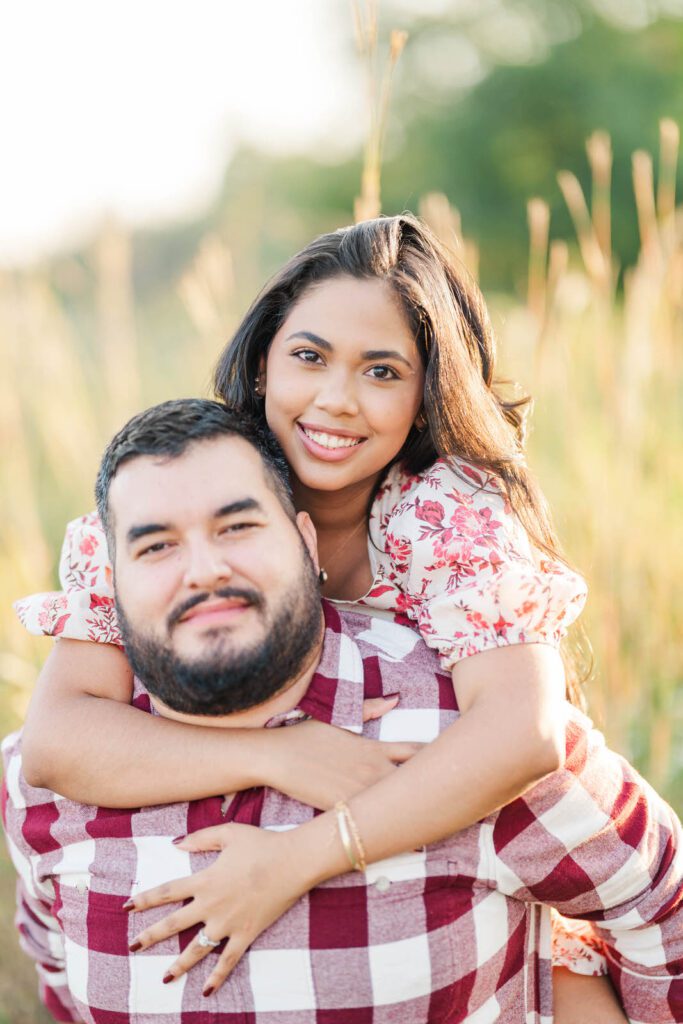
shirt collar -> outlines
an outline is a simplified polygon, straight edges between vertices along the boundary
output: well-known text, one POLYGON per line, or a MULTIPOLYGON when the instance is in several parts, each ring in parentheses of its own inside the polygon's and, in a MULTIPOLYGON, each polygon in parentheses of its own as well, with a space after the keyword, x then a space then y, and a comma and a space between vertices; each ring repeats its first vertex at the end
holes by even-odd
POLYGON ((323 600, 324 634, 320 660, 306 692, 296 708, 288 712, 275 716, 266 723, 268 728, 309 717, 360 734, 363 730, 364 684, 364 664, 359 648, 349 631, 341 614, 330 602, 323 600))

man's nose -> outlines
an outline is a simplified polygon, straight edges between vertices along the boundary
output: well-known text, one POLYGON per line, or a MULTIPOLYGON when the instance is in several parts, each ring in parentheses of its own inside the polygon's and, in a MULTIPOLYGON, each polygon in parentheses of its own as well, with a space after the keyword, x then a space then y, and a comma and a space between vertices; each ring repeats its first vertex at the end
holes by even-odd
POLYGON ((191 545, 188 549, 184 578, 185 585, 190 588, 209 589, 226 580, 230 579, 232 575, 232 569, 226 556, 226 552, 209 543, 202 542, 191 545))
POLYGON ((345 372, 333 373, 328 372, 324 376, 314 402, 315 407, 324 411, 333 416, 354 416, 358 414, 359 408, 354 374, 345 372))

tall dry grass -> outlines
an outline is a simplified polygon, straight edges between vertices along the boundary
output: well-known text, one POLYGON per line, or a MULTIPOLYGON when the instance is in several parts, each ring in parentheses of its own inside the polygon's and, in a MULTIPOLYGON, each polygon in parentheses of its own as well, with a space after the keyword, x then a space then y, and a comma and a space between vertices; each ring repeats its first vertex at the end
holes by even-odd
MULTIPOLYGON (((587 574, 592 591, 585 618, 596 654, 596 673, 588 691, 589 705, 613 745, 631 757, 680 810, 683 805, 683 711, 681 642, 683 631, 683 217, 676 209, 675 179, 679 129, 664 120, 656 173, 650 154, 634 153, 633 176, 641 243, 637 265, 620 269, 611 246, 610 181, 612 160, 609 139, 603 132, 593 135, 586 146, 594 184, 588 199, 574 176, 563 171, 558 179, 575 224, 575 239, 550 241, 550 211, 540 199, 529 202, 530 250, 527 300, 496 299, 494 307, 505 368, 537 396, 530 457, 550 498, 569 556, 587 574)), ((63 264, 0 276, 0 425, 3 441, 0 468, 0 604, 0 727, 4 731, 20 721, 48 641, 32 640, 8 611, 12 599, 54 585, 55 550, 64 519, 92 507, 92 484, 103 443, 128 415, 161 397, 206 392, 213 360, 234 325, 235 302, 231 255, 223 239, 207 236, 175 288, 186 317, 186 342, 176 353, 167 352, 163 330, 137 307, 133 286, 131 240, 114 222, 104 227, 86 266, 63 264), (89 313, 85 325, 74 315, 71 298, 77 292, 89 313)), ((43 1020, 33 998, 29 967, 14 947, 11 932, 12 871, 0 854, 0 939, 4 949, 0 983, 0 1023, 43 1020)), ((380 211, 380 165, 390 77, 404 41, 396 36, 384 72, 372 71, 374 106, 357 217, 380 211)), ((477 245, 463 238, 459 215, 444 196, 431 195, 421 203, 421 213, 477 276, 477 245)), ((366 48, 373 43, 373 23, 360 22, 366 48)))
MULTIPOLYGON (((503 365, 536 396, 530 456, 550 497, 566 547, 592 584, 587 620, 596 655, 597 674, 589 689, 590 704, 614 743, 636 758, 655 783, 680 798, 680 752, 683 598, 679 582, 683 566, 683 220, 674 193, 679 128, 663 120, 657 170, 649 153, 633 154, 633 183, 642 248, 636 266, 621 269, 612 250, 609 201, 611 158, 609 136, 598 132, 586 144, 594 183, 588 200, 575 176, 563 171, 557 177, 575 224, 576 239, 551 241, 548 207, 539 199, 529 201, 530 253, 527 301, 495 301, 503 365)), ((132 281, 130 237, 110 223, 98 239, 86 270, 79 268, 78 288, 91 296, 93 345, 84 345, 82 330, 69 312, 68 266, 0 276, 0 422, 4 442, 0 473, 0 509, 3 525, 0 553, 0 712, 6 724, 21 717, 46 644, 26 636, 7 609, 15 596, 54 585, 55 548, 63 519, 91 506, 92 482, 104 442, 123 420, 146 403, 168 395, 206 392, 214 358, 233 325, 234 291, 230 250, 215 234, 205 238, 175 288, 187 315, 187 343, 170 358, 160 335, 141 338, 132 281)), ((424 198, 419 211, 477 276, 477 245, 463 238, 459 214, 442 195, 424 198)))

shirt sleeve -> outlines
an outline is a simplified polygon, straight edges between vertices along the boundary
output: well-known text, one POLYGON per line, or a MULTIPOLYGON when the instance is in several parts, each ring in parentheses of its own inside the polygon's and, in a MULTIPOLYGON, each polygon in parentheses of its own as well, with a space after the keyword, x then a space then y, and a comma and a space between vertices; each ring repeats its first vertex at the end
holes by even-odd
POLYGON ((526 534, 494 478, 465 464, 458 467, 441 460, 411 488, 385 520, 385 550, 390 559, 392 580, 401 590, 400 609, 415 620, 427 644, 439 651, 444 668, 450 670, 459 660, 491 648, 520 643, 547 643, 556 647, 585 604, 586 586, 582 578, 560 562, 544 556, 534 557, 526 534))
POLYGON ((48 903, 31 894, 21 879, 17 884, 17 911, 15 919, 18 930, 21 949, 35 962, 38 978, 40 999, 55 1020, 67 1024, 80 1024, 82 1017, 71 995, 67 980, 64 944, 59 924, 48 903))
POLYGON ((77 1024, 83 1020, 68 987, 64 941, 61 927, 53 909, 53 901, 47 884, 41 883, 34 866, 35 856, 24 835, 24 827, 28 811, 23 800, 19 778, 21 761, 19 734, 13 734, 4 740, 2 746, 4 776, 0 790, 0 805, 8 849, 17 874, 15 922, 18 930, 20 947, 35 963, 38 975, 40 996, 43 1003, 55 1020, 69 1024, 77 1024))
POLYGON ((62 591, 36 594, 17 601, 14 606, 21 622, 32 634, 61 637, 122 645, 114 604, 113 577, 105 535, 96 513, 91 513, 68 523, 60 559, 59 574, 62 591))
MULTIPOLYGON (((605 955, 607 968, 630 1020, 664 1024, 683 1019, 683 835, 678 817, 629 763, 605 746, 603 737, 577 709, 566 705, 567 725, 566 761, 562 768, 548 776, 491 818, 482 840, 497 888, 513 898, 546 903, 569 919, 589 919, 605 955)), ((566 935, 555 935, 555 958, 562 943, 567 948, 566 935)), ((565 961, 564 965, 576 971, 577 966, 565 961)), ((579 922, 580 936, 585 926, 579 922)))

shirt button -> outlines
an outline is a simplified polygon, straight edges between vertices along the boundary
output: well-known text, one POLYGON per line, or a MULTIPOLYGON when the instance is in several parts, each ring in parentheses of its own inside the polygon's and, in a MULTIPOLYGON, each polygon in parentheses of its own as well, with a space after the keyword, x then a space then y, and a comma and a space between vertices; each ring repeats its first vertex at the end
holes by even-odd
POLYGON ((390 879, 385 876, 380 876, 375 883, 375 887, 379 892, 383 893, 388 891, 391 885, 390 879))

